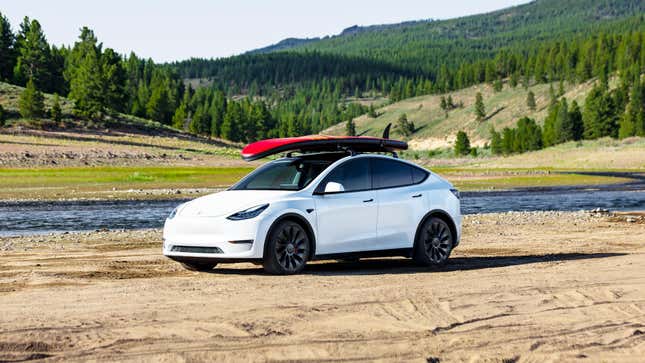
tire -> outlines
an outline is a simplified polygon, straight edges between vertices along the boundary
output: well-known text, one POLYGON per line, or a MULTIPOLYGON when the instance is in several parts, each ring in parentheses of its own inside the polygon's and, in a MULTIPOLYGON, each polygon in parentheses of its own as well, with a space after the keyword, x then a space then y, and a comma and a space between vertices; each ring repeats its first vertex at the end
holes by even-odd
POLYGON ((211 270, 218 264, 215 262, 182 262, 181 265, 186 269, 191 271, 206 272, 211 270))
POLYGON ((430 217, 424 222, 419 230, 416 243, 415 244, 413 258, 416 263, 426 266, 440 267, 446 264, 450 255, 453 245, 454 238, 451 230, 449 226, 443 219, 436 217, 430 217))
POLYGON ((279 223, 271 229, 265 244, 263 263, 264 270, 270 274, 284 275, 300 273, 304 269, 309 255, 311 243, 305 229, 298 223, 288 220, 279 223))

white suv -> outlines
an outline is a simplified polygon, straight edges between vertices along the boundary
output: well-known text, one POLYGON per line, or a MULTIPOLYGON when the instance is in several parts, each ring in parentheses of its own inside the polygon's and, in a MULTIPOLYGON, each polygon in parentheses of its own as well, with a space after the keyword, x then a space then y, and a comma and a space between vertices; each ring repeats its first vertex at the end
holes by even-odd
POLYGON ((268 163, 249 174, 228 190, 199 198, 178 206, 165 221, 163 251, 164 255, 183 264, 188 269, 202 271, 210 270, 219 262, 251 262, 262 263, 266 272, 274 274, 292 274, 301 272, 308 261, 319 259, 354 259, 362 257, 393 256, 406 256, 423 265, 440 266, 445 264, 452 250, 459 242, 461 231, 461 220, 459 194, 450 183, 433 173, 414 164, 394 157, 372 154, 349 154, 345 152, 324 152, 285 157, 268 163))

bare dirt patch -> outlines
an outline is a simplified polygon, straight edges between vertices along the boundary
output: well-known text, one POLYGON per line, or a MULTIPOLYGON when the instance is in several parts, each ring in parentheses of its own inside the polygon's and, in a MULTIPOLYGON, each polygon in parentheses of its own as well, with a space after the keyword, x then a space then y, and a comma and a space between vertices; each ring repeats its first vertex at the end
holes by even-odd
POLYGON ((210 273, 191 273, 159 255, 160 231, 98 232, 39 237, 0 239, 0 246, 11 240, 11 248, 0 252, 0 360, 52 359, 70 361, 100 360, 119 361, 304 361, 520 361, 638 361, 645 353, 645 224, 627 221, 644 213, 615 214, 593 213, 538 212, 475 215, 466 217, 462 244, 455 250, 450 264, 443 270, 422 269, 405 259, 369 259, 354 263, 326 261, 312 263, 301 276, 265 276, 260 267, 249 264, 223 264, 210 273))

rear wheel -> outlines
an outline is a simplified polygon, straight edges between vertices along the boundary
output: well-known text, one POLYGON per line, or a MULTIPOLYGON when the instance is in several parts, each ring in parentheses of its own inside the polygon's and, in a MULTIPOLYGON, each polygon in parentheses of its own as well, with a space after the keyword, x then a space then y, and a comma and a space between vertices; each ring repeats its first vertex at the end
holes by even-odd
POLYGON ((310 250, 310 243, 309 238, 304 228, 298 223, 291 221, 283 221, 273 228, 266 242, 264 258, 263 264, 265 271, 271 274, 296 274, 302 271, 305 267, 310 250))
POLYGON ((191 271, 195 271, 204 272, 212 270, 217 264, 216 262, 182 262, 181 265, 186 269, 191 271))
POLYGON ((447 223, 439 217, 430 217, 424 223, 420 229, 418 239, 416 243, 413 258, 417 263, 428 266, 441 266, 445 265, 451 252, 453 242, 453 238, 451 230, 447 223))

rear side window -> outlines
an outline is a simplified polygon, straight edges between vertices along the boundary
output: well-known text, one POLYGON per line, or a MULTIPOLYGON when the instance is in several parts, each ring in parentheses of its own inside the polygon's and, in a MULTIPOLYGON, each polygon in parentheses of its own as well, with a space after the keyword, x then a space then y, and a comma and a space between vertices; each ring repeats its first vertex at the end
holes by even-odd
POLYGON ((374 188, 388 188, 405 186, 419 183, 427 177, 427 173, 420 169, 398 161, 378 158, 374 158, 372 161, 372 168, 374 184, 374 188))
POLYGON ((411 167, 412 171, 413 184, 417 184, 422 182, 423 181, 427 178, 428 174, 427 172, 419 168, 413 167, 411 167))
POLYGON ((350 160, 335 168, 325 179, 317 189, 318 192, 323 192, 326 184, 329 182, 334 182, 342 184, 345 192, 359 191, 371 189, 371 179, 369 167, 369 160, 365 158, 358 158, 360 159, 350 160))

